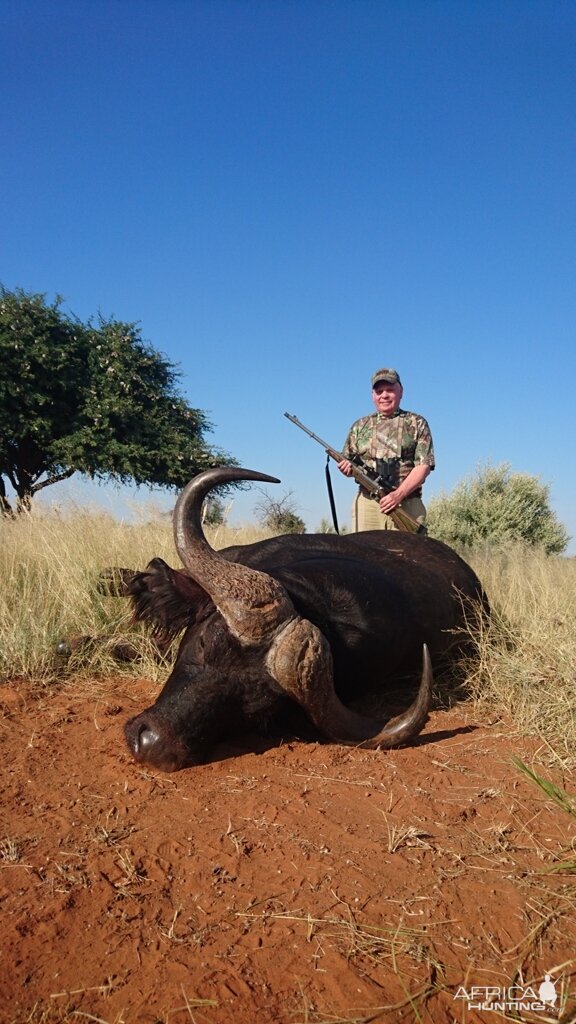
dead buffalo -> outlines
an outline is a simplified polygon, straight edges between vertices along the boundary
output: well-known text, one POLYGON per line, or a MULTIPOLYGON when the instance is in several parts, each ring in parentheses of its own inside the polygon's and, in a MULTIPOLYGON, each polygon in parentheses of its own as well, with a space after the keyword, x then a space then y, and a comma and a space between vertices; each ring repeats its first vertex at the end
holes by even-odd
POLYGON ((174 513, 175 544, 185 569, 177 571, 155 558, 144 571, 126 574, 125 591, 132 599, 136 618, 152 624, 156 633, 164 637, 184 631, 173 670, 155 704, 128 722, 124 731, 135 760, 169 772, 204 761, 216 743, 251 731, 262 731, 298 705, 318 733, 336 742, 383 749, 405 743, 422 730, 430 707, 433 666, 453 656, 471 606, 486 605, 481 586, 472 569, 450 548, 430 538, 406 533, 382 531, 345 535, 289 535, 215 552, 205 538, 201 523, 201 505, 210 489, 234 480, 279 481, 264 474, 234 467, 211 469, 192 480, 180 495, 174 513), (417 696, 406 712, 384 723, 352 711, 347 703, 364 694, 409 680, 420 674, 417 696))

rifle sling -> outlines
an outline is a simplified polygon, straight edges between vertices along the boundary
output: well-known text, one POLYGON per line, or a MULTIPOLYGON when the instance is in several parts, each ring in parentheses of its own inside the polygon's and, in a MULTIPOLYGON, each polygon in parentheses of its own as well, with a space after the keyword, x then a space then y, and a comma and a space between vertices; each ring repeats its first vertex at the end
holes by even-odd
POLYGON ((339 528, 336 508, 332 484, 329 467, 330 461, 330 456, 327 454, 327 458, 325 470, 327 487, 331 511, 333 523, 336 534, 339 534, 339 528))

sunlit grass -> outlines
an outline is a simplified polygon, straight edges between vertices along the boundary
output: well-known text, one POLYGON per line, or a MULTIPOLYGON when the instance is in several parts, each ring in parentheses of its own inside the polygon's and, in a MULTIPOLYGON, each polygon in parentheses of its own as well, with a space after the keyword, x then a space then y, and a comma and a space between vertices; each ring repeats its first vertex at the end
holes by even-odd
POLYGON ((479 702, 499 713, 509 715, 520 731, 540 736, 569 762, 573 764, 576 736, 576 633, 574 626, 576 611, 576 560, 553 556, 549 557, 532 549, 518 547, 502 551, 486 550, 471 556, 470 561, 488 592, 493 611, 490 623, 478 640, 479 662, 469 681, 469 689, 479 702))
MULTIPOLYGON (((55 658, 55 646, 64 637, 107 633, 112 644, 133 635, 128 603, 99 593, 97 583, 101 570, 107 566, 144 567, 152 557, 159 556, 175 566, 180 563, 173 544, 170 517, 152 510, 139 522, 121 522, 100 511, 87 511, 71 506, 64 510, 24 515, 15 520, 0 519, 0 568, 3 587, 0 593, 0 680, 18 677, 47 679, 62 669, 62 661, 55 658)), ((233 543, 246 543, 261 538, 266 534, 253 528, 238 530, 221 527, 206 530, 207 535, 216 548, 233 543)), ((105 645, 94 652, 98 668, 103 670, 110 658, 105 645)), ((145 658, 149 642, 143 630, 134 642, 141 645, 145 658)))

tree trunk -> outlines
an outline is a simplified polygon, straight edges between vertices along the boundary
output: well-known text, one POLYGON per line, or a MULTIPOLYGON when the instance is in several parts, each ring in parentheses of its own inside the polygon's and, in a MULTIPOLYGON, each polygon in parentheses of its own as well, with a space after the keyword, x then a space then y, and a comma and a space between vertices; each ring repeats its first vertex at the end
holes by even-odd
POLYGON ((0 515, 7 518, 14 518, 14 512, 7 497, 5 484, 1 475, 0 477, 0 515))

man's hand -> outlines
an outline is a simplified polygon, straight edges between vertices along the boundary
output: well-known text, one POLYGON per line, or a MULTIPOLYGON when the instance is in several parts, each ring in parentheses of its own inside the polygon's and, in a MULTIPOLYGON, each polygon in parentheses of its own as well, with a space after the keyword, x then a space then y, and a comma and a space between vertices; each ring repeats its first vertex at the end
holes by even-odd
POLYGON ((412 468, 405 480, 398 487, 379 499, 379 505, 382 512, 388 514, 398 507, 402 502, 409 498, 413 491, 422 485, 424 481, 430 473, 430 467, 426 465, 422 464, 412 468))
POLYGON ((350 477, 352 474, 352 463, 348 460, 344 459, 337 463, 339 469, 345 476, 350 477))
POLYGON ((382 496, 379 500, 378 504, 382 513, 388 514, 398 507, 403 499, 403 497, 397 489, 382 496))

